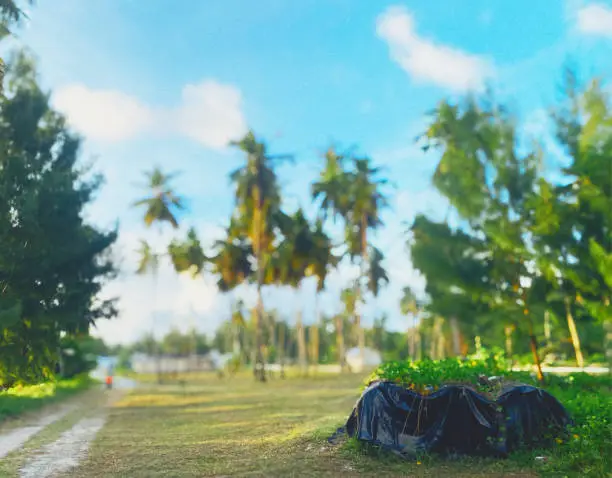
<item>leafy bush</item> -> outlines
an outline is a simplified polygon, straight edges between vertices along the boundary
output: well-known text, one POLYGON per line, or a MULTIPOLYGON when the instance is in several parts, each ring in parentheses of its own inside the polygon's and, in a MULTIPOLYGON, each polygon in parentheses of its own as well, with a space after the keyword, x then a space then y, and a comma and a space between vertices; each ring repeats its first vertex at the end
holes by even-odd
POLYGON ((484 358, 473 356, 464 359, 458 358, 452 358, 436 361, 425 359, 417 362, 413 361, 397 361, 384 363, 367 379, 367 383, 376 380, 389 380, 425 394, 447 383, 465 383, 485 391, 484 387, 479 384, 479 376, 503 376, 508 374, 508 369, 506 361, 501 353, 492 353, 484 358))
MULTIPOLYGON (((521 466, 536 467, 538 472, 555 476, 582 476, 605 477, 612 467, 612 384, 609 376, 599 376, 582 373, 575 373, 564 376, 547 375, 544 388, 559 400, 566 408, 575 422, 566 440, 558 440, 553 448, 528 450, 515 453, 508 458, 521 466), (536 457, 546 457, 537 461, 536 457)), ((382 365, 367 379, 367 383, 373 380, 390 380, 426 394, 446 383, 462 383, 470 385, 486 393, 489 389, 478 382, 480 376, 501 376, 507 381, 514 381, 537 385, 532 374, 525 372, 511 372, 501 354, 493 353, 484 358, 472 356, 466 359, 453 358, 439 361, 425 360, 417 362, 389 362, 382 365)))

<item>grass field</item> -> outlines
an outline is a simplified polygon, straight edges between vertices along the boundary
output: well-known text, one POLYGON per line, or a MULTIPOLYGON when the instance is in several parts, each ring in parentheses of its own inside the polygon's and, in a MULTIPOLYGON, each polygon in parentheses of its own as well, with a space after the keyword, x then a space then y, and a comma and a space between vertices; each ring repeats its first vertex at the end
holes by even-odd
POLYGON ((214 376, 200 377, 198 382, 184 385, 145 385, 126 396, 114 405, 107 423, 94 442, 87 459, 70 475, 77 477, 116 476, 134 477, 173 476, 336 476, 340 475, 393 476, 536 476, 533 472, 510 461, 478 460, 406 462, 388 455, 373 456, 350 444, 342 446, 328 446, 326 439, 346 418, 358 397, 363 376, 345 375, 304 379, 272 380, 266 384, 260 384, 245 376, 232 379, 220 379, 214 376))

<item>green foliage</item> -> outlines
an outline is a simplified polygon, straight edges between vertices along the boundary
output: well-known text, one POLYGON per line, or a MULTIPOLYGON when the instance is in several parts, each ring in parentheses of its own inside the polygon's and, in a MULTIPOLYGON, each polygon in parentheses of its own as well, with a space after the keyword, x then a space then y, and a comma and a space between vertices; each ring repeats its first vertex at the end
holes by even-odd
POLYGON ((387 362, 380 366, 366 381, 367 384, 373 380, 390 380, 425 394, 437 389, 444 384, 453 383, 464 383, 477 387, 479 383, 478 379, 482 376, 498 376, 507 374, 508 370, 506 361, 501 352, 489 354, 486 358, 473 357, 464 359, 454 358, 436 361, 425 359, 418 361, 401 361, 387 362))
POLYGON ((61 357, 59 371, 62 378, 71 378, 88 372, 94 369, 97 364, 97 356, 92 353, 95 347, 90 336, 65 336, 60 341, 60 351, 61 357))
POLYGON ((154 168, 153 170, 145 173, 146 183, 144 187, 148 190, 149 196, 138 200, 134 202, 133 207, 145 207, 144 223, 148 227, 155 223, 162 223, 167 222, 174 228, 178 227, 177 213, 183 209, 184 207, 182 198, 175 193, 171 185, 171 181, 176 174, 167 174, 163 172, 158 168, 154 168))
POLYGON ((60 333, 85 333, 96 320, 115 316, 114 300, 101 300, 96 297, 106 281, 114 276, 115 271, 108 250, 118 237, 116 231, 103 232, 84 222, 82 211, 92 200, 103 179, 78 163, 80 140, 67 129, 64 118, 50 108, 47 94, 38 87, 34 62, 21 52, 12 59, 7 96, 0 99, 0 191, 0 309, 0 386, 51 378, 56 367, 60 333))
MULTIPOLYGON (((607 477, 612 464, 612 382, 609 376, 596 376, 583 373, 576 373, 565 376, 548 376, 545 389, 558 399, 568 411, 575 422, 566 438, 558 438, 553 447, 518 451, 510 456, 509 460, 522 467, 536 468, 541 473, 554 476, 576 476, 607 477), (543 463, 536 462, 536 457, 546 457, 543 463)), ((492 391, 490 386, 481 385, 477 379, 481 376, 498 376, 507 381, 535 384, 533 377, 527 373, 510 372, 500 352, 489 354, 485 358, 449 359, 438 361, 425 360, 417 362, 404 361, 384 363, 367 381, 382 379, 396 382, 425 394, 430 393, 444 384, 453 383, 467 384, 485 393, 492 391)), ((422 463, 433 463, 437 457, 419 457, 422 463)), ((361 451, 361 444, 353 443, 348 448, 361 451)), ((387 459, 378 452, 371 456, 387 459)))
POLYGON ((39 409, 46 405, 63 399, 87 389, 95 383, 93 380, 86 375, 81 375, 73 378, 54 381, 48 381, 34 385, 17 385, 7 390, 0 391, 0 423, 4 420, 10 417, 14 417, 26 412, 39 409))

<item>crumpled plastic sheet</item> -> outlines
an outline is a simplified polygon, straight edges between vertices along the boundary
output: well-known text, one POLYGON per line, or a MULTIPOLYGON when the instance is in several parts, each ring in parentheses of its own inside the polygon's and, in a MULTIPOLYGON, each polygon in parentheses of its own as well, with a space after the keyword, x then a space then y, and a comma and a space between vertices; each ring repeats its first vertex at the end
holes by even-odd
POLYGON ((345 433, 362 441, 383 447, 408 458, 423 453, 433 453, 503 456, 516 449, 537 443, 542 445, 546 439, 563 432, 572 421, 563 406, 550 393, 536 387, 525 385, 516 385, 503 388, 494 401, 467 386, 447 385, 428 395, 422 395, 392 382, 378 381, 373 383, 364 391, 353 410, 344 428, 339 429, 330 439, 332 443, 340 435, 345 433))

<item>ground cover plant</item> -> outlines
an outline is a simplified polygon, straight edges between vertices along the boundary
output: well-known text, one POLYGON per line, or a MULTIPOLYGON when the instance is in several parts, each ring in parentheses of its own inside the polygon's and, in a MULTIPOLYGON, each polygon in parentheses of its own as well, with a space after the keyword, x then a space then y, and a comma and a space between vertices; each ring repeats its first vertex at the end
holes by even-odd
MULTIPOLYGON (((511 372, 501 354, 491 354, 485 357, 456 358, 434 361, 426 359, 419 361, 389 362, 382 365, 365 380, 365 385, 374 380, 389 380, 426 395, 438 389, 445 384, 467 384, 485 395, 494 396, 503 383, 523 383, 542 387, 560 401, 570 414, 574 422, 565 439, 557 438, 551 447, 524 449, 511 454, 507 460, 519 467, 535 468, 541 473, 556 476, 606 476, 612 466, 612 397, 611 380, 609 375, 596 376, 583 373, 576 373, 565 375, 547 375, 544 383, 539 383, 531 372, 511 372), (483 377, 498 377, 491 382, 485 381, 483 377)), ((387 453, 351 440, 343 447, 355 453, 364 453, 377 459, 390 459, 387 453)), ((434 463, 443 457, 418 457, 418 462, 434 463)))
POLYGON ((0 423, 8 418, 15 417, 29 411, 33 411, 41 408, 46 405, 56 402, 74 395, 89 388, 95 381, 86 375, 80 375, 69 379, 53 380, 34 385, 17 385, 7 390, 0 391, 0 423))

